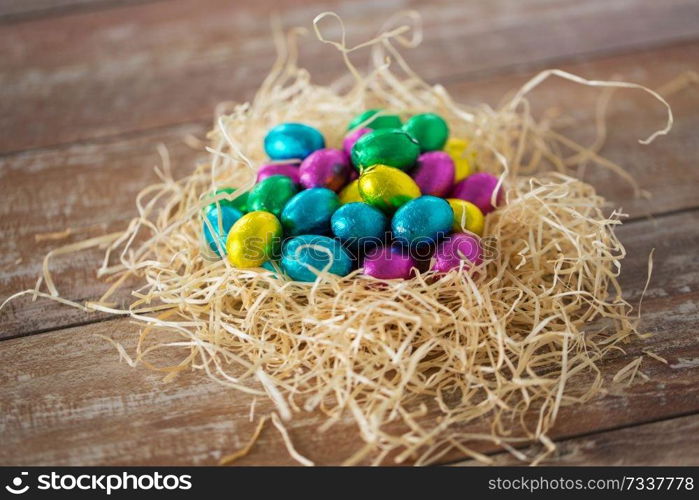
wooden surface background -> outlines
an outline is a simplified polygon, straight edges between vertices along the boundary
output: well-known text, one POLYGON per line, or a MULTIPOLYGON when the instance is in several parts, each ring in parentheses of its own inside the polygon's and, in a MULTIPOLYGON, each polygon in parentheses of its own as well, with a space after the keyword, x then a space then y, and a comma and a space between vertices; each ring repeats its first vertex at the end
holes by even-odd
MULTIPOLYGON (((612 374, 647 349, 667 359, 667 364, 646 356, 640 368, 650 378, 626 387, 614 385, 588 405, 563 409, 553 435, 560 447, 551 464, 699 464, 699 131, 699 0, 462 0, 320 1, 184 0, 156 1, 74 0, 0 0, 0 299, 35 285, 44 254, 54 247, 121 228, 134 213, 134 194, 152 179, 158 142, 167 145, 178 173, 186 173, 199 154, 182 143, 185 135, 204 136, 216 102, 249 99, 274 59, 267 18, 276 9, 288 25, 307 25, 319 11, 334 10, 343 16, 353 40, 366 40, 392 12, 410 7, 421 11, 425 24, 425 43, 406 57, 427 80, 442 83, 462 102, 494 104, 540 69, 557 66, 589 78, 625 78, 663 91, 665 83, 683 74, 696 83, 667 97, 677 117, 673 132, 645 148, 636 143, 664 122, 663 108, 640 92, 618 91, 608 113, 609 138, 602 154, 622 164, 653 196, 650 200, 634 198, 629 188, 603 169, 588 169, 586 175, 615 206, 623 207, 631 216, 618 232, 630 253, 623 264, 622 283, 628 299, 637 302, 645 281, 648 253, 655 247, 654 275, 644 301, 642 328, 654 336, 605 361, 605 372, 612 374), (46 235, 68 228, 71 233, 59 240, 46 235)), ((129 368, 99 333, 133 348, 136 328, 126 320, 87 314, 44 301, 16 300, 0 311, 0 464, 213 464, 245 443, 256 425, 249 420, 249 401, 191 372, 168 384, 144 368, 129 368)), ((337 464, 359 446, 354 428, 345 421, 323 435, 314 430, 322 417, 313 413, 296 418, 288 427, 298 451, 320 464, 337 464)), ((563 108, 575 119, 566 132, 583 141, 593 138, 595 90, 553 80, 532 95, 538 109, 563 108)), ((87 252, 53 261, 59 291, 73 301, 96 298, 105 287, 94 279, 101 252, 87 252)), ((332 49, 310 39, 303 45, 302 62, 321 83, 342 74, 342 62, 332 49)), ((269 427, 243 464, 293 464, 278 434, 269 427)), ((512 457, 484 448, 499 463, 512 463, 512 457)), ((257 413, 271 409, 267 402, 257 401, 257 413)))

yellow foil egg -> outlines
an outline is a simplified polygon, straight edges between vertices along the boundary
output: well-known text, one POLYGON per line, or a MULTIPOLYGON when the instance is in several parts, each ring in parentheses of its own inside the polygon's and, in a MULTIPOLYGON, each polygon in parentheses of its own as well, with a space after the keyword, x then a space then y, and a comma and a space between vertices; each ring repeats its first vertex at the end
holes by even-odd
POLYGON ((397 168, 378 164, 363 172, 359 179, 358 188, 363 201, 388 213, 393 212, 409 201, 421 196, 421 192, 418 186, 410 176, 397 168))
POLYGON ((271 258, 281 242, 282 228, 280 221, 271 213, 264 211, 254 211, 244 215, 233 225, 228 235, 226 243, 228 261, 236 268, 244 268, 259 267, 271 258))
POLYGON ((455 183, 463 179, 472 173, 475 160, 475 152, 471 151, 467 153, 468 143, 464 140, 453 137, 449 138, 443 150, 451 157, 455 165, 455 183))
POLYGON ((484 226, 484 215, 478 207, 472 203, 464 200, 452 198, 447 200, 451 207, 454 213, 454 222, 451 230, 459 233, 468 231, 482 237, 484 226))
POLYGON ((342 205, 355 202, 359 202, 363 201, 361 196, 359 192, 358 183, 358 179, 355 180, 346 185, 339 194, 339 198, 342 205))

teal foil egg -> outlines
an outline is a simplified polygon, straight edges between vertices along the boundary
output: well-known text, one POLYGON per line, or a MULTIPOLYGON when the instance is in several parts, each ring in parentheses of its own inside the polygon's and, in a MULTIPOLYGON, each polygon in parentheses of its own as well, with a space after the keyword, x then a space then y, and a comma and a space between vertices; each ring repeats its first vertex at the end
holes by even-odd
POLYGON ((335 275, 344 276, 352 270, 352 260, 350 256, 342 247, 340 242, 326 236, 316 235, 301 235, 287 241, 283 246, 281 264, 283 270, 293 281, 312 282, 316 280, 317 274, 324 270, 335 275))
POLYGON ((264 140, 264 147, 265 151, 270 158, 274 160, 301 159, 305 158, 315 151, 325 147, 325 141, 321 133, 316 129, 308 125, 297 123, 284 123, 274 127, 269 131, 264 140))
POLYGON ((210 249, 220 257, 226 254, 226 241, 228 233, 237 220, 244 214, 230 203, 213 203, 206 207, 204 214, 206 221, 202 221, 204 238, 210 249), (209 227, 213 228, 213 233, 209 227))
POLYGON ((298 189, 295 183, 290 177, 283 175, 274 175, 263 180, 254 186, 248 195, 247 204, 249 211, 267 211, 279 217, 284 207, 291 198, 297 193, 298 189))
POLYGON ((332 214, 341 206, 336 192, 326 188, 313 188, 302 191, 293 197, 286 205, 281 215, 281 219, 285 232, 289 236, 296 236, 306 234, 329 234, 332 214))
POLYGON ((331 221, 331 228, 334 235, 349 247, 363 249, 370 246, 374 246, 384 241, 388 226, 388 219, 379 209, 362 202, 353 202, 341 206, 333 215, 331 221))
POLYGON ((395 213, 391 224, 394 238, 400 243, 414 247, 421 244, 431 244, 451 232, 454 214, 452 209, 448 202, 443 199, 432 196, 421 196, 405 204, 395 213))

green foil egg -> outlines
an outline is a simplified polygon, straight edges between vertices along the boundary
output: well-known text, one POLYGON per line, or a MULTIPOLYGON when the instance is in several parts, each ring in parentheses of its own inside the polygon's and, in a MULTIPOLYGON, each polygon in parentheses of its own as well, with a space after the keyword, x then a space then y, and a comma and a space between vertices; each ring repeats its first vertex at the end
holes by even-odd
POLYGON ((419 187, 409 175, 395 168, 384 165, 377 165, 360 175, 358 186, 359 192, 364 202, 377 208, 387 213, 392 213, 404 204, 411 200, 422 196, 419 187))
POLYGON ((231 206, 244 213, 247 211, 247 202, 248 192, 245 192, 238 196, 232 199, 235 192, 236 192, 236 188, 230 187, 226 187, 216 190, 213 194, 207 195, 211 198, 218 197, 223 194, 228 195, 219 199, 219 204, 222 206, 231 206))
POLYGON ((275 175, 265 179, 253 187, 248 196, 247 205, 248 210, 253 211, 264 211, 272 213, 277 217, 280 217, 282 210, 289 200, 297 193, 298 189, 293 180, 286 176, 282 175, 275 175))
POLYGON ((399 128, 402 126, 402 122, 399 116, 394 114, 384 114, 370 120, 370 118, 383 110, 377 109, 370 109, 354 117, 348 126, 348 130, 352 130, 360 126, 373 129, 394 128, 399 128))
POLYGON ((441 117, 433 113, 425 113, 412 116, 403 127, 403 130, 419 143, 422 152, 440 150, 444 147, 449 135, 449 129, 445 120, 441 117))
POLYGON ((373 131, 361 137, 354 146, 352 150, 352 163, 361 172, 366 168, 381 164, 403 170, 408 170, 414 165, 420 153, 420 145, 407 133, 400 129, 394 128, 387 128, 373 131))

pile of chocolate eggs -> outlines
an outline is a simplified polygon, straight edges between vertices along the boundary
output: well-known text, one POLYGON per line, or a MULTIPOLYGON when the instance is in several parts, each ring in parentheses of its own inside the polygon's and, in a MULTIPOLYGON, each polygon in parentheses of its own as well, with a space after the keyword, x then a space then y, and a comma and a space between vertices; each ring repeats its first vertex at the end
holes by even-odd
POLYGON ((218 201, 209 205, 204 212, 203 235, 208 247, 221 258, 225 255, 234 268, 262 267, 274 271, 280 270, 294 281, 314 281, 321 271, 343 276, 360 266, 365 274, 382 279, 407 279, 417 270, 443 272, 461 266, 467 269, 481 263, 483 254, 481 239, 484 227, 484 217, 502 201, 502 189, 495 194, 498 178, 486 172, 472 173, 473 157, 465 140, 449 137, 449 128, 444 118, 432 113, 415 114, 404 123, 399 116, 369 109, 351 121, 341 149, 327 148, 323 135, 313 127, 298 123, 284 123, 272 128, 265 137, 264 149, 272 162, 258 169, 256 185, 246 194, 235 197, 233 187, 215 192, 218 201))

